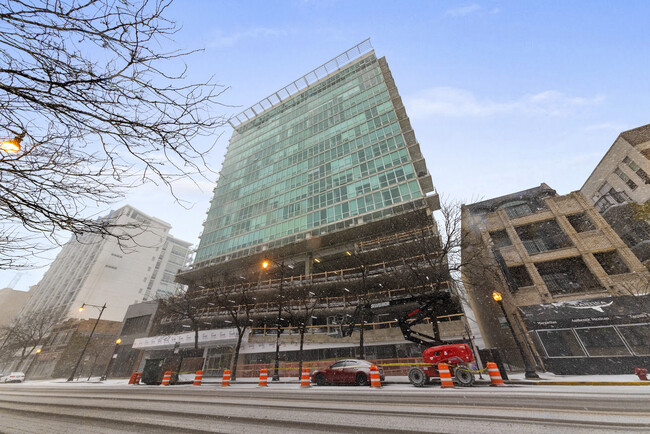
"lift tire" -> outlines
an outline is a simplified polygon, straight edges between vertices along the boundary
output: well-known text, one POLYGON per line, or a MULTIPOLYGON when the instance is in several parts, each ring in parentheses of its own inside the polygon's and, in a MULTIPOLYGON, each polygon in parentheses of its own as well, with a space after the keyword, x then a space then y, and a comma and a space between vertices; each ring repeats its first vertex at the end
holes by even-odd
POLYGON ((409 381, 416 387, 422 387, 426 384, 428 379, 426 375, 423 370, 417 367, 413 367, 409 370, 408 375, 409 381))
POLYGON ((471 387, 475 382, 475 377, 473 373, 466 370, 460 369, 455 369, 455 376, 457 384, 462 387, 471 387))

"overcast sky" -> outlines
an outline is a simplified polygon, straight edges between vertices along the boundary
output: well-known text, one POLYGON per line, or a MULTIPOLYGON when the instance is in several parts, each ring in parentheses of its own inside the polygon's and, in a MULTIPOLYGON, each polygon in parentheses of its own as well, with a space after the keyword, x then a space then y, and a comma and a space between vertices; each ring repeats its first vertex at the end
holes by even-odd
MULTIPOLYGON (((166 48, 204 48, 188 61, 189 74, 195 81, 212 76, 228 88, 222 102, 235 107, 213 107, 218 114, 234 115, 369 37, 378 57, 386 56, 436 187, 443 199, 470 202, 526 189, 545 182, 562 194, 578 190, 621 131, 650 123, 650 47, 647 29, 650 1, 551 1, 545 2, 501 1, 478 2, 298 0, 292 1, 177 1, 168 13, 182 28, 166 48)), ((176 205, 165 191, 154 186, 141 188, 102 212, 128 204, 173 224, 172 235, 197 244, 214 184, 206 181, 200 190, 189 183, 178 191, 195 206, 188 210, 176 205)), ((30 272, 0 271, 0 288, 20 274, 16 289, 25 290, 39 282, 45 267, 30 272)), ((210 157, 210 165, 218 171, 232 130, 225 128, 210 157)), ((52 259, 34 260, 46 266, 52 259)))

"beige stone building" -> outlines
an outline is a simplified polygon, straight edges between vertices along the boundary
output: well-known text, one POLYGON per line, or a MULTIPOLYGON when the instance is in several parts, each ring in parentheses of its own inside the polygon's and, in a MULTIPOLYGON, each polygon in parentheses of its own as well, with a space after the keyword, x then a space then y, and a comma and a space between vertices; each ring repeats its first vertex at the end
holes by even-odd
MULTIPOLYGON (((562 371, 574 356, 582 363, 595 355, 625 355, 631 357, 638 355, 633 349, 639 339, 631 338, 634 342, 625 342, 613 314, 609 316, 601 304, 614 308, 621 303, 612 301, 612 297, 631 298, 639 294, 638 302, 647 299, 649 275, 645 267, 580 191, 560 196, 545 183, 536 188, 464 206, 462 216, 464 230, 469 234, 463 252, 465 257, 478 246, 485 251, 485 264, 492 264, 499 272, 492 276, 478 276, 463 272, 469 301, 488 347, 512 349, 505 355, 516 361, 514 341, 503 320, 500 308, 492 299, 492 291, 497 290, 503 294, 506 312, 527 353, 535 358, 538 364, 562 371), (494 258, 502 255, 504 265, 499 267, 494 258), (617 350, 608 352, 608 346, 616 346, 617 350), (574 308, 575 312, 566 310, 567 306, 574 308), (580 325, 590 329, 583 332, 580 325), (556 312, 556 318, 547 312, 556 312), (539 323, 541 316, 546 320, 539 323), (608 327, 595 327, 604 324, 608 327)), ((642 330, 624 329, 640 336, 647 332, 647 323, 642 330)), ((642 311, 638 320, 648 322, 642 311)))
POLYGON ((0 290, 0 327, 9 326, 25 304, 31 292, 20 291, 9 288, 4 288, 0 290))
POLYGON ((650 268, 650 227, 649 222, 634 218, 634 212, 629 203, 645 204, 650 198, 650 124, 621 133, 588 178, 580 191, 595 207, 640 260, 650 268))

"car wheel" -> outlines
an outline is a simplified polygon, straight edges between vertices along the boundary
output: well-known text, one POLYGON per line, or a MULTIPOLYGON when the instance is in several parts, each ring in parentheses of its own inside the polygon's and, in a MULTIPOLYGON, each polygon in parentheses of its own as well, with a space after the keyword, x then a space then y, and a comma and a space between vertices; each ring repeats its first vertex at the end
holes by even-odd
POLYGON ((413 367, 409 370, 408 375, 409 380, 415 387, 423 387, 427 382, 427 376, 421 368, 413 367))
POLYGON ((361 386, 368 386, 369 384, 368 377, 363 373, 358 373, 356 377, 356 382, 355 380, 356 385, 361 386))
POLYGON ((326 384, 326 380, 324 375, 322 374, 317 374, 314 379, 317 386, 323 386, 326 384))
POLYGON ((475 381, 475 377, 473 373, 466 370, 457 368, 455 371, 455 377, 459 386, 465 387, 469 387, 473 385, 475 381))

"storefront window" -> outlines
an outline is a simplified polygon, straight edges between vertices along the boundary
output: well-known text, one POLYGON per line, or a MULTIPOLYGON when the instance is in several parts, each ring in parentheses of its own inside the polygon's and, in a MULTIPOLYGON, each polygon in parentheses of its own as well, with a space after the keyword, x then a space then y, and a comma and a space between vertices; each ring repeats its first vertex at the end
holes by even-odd
POLYGON ((575 329, 577 334, 590 356, 621 356, 630 355, 629 351, 612 325, 607 327, 599 327, 579 329, 575 329))
POLYGON ((563 329, 559 330, 541 330, 537 332, 542 343, 549 357, 585 357, 586 355, 582 349, 576 337, 571 329, 563 329))
POLYGON ((636 355, 650 355, 650 324, 639 324, 641 325, 619 326, 617 327, 629 346, 636 355))

